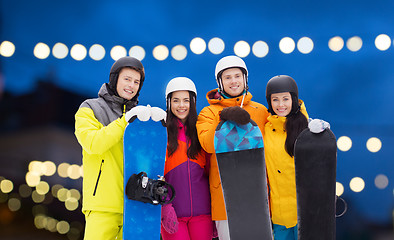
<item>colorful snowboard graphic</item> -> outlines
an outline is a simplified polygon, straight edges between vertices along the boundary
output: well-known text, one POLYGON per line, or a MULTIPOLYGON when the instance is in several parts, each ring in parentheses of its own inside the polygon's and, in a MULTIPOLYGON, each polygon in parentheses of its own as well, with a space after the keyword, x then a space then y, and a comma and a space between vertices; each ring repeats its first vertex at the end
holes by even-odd
POLYGON ((225 202, 231 240, 258 239, 272 239, 272 233, 267 190, 266 169, 264 157, 264 147, 262 135, 256 123, 252 121, 245 125, 238 125, 231 121, 220 122, 216 130, 214 142, 225 202))
POLYGON ((298 239, 307 240, 321 239, 322 240, 332 240, 336 239, 335 215, 336 183, 336 169, 337 153, 336 138, 329 128, 320 133, 316 134, 309 131, 309 129, 305 129, 298 137, 295 144, 295 165, 297 194, 298 216, 298 239))
MULTIPOLYGON (((132 174, 137 174, 141 172, 145 172, 149 178, 156 179, 158 175, 163 176, 166 150, 167 134, 166 129, 160 121, 156 122, 150 119, 144 123, 137 118, 126 127, 124 138, 124 185, 125 189, 128 180, 132 174)), ((161 206, 128 199, 126 195, 124 197, 124 212, 123 235, 123 239, 127 240, 131 239, 136 240, 160 240, 161 206)))

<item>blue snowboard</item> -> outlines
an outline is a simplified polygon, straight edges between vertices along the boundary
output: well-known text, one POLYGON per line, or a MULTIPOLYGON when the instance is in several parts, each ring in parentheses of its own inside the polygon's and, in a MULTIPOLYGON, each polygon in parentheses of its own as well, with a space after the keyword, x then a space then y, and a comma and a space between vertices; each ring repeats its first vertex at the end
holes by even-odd
POLYGON ((306 129, 296 138, 294 155, 295 163, 296 184, 297 192, 298 239, 307 240, 313 240, 317 239, 326 240, 336 240, 336 235, 335 216, 336 182, 337 145, 335 136, 331 130, 327 129, 320 133, 316 134, 309 131, 309 129, 306 129))
MULTIPOLYGON (((163 176, 166 150, 167 134, 166 129, 161 122, 156 122, 151 119, 145 122, 139 121, 137 118, 126 127, 124 135, 124 190, 128 180, 132 174, 137 174, 141 172, 145 172, 149 178, 156 179, 158 175, 163 176)), ((128 240, 160 240, 161 206, 128 199, 126 195, 124 195, 123 239, 128 240)))
POLYGON ((238 125, 231 121, 223 121, 218 124, 215 135, 214 142, 224 197, 225 202, 231 240, 258 239, 272 239, 272 228, 270 216, 267 190, 266 169, 264 155, 264 147, 262 135, 256 123, 252 121, 245 125, 238 125))

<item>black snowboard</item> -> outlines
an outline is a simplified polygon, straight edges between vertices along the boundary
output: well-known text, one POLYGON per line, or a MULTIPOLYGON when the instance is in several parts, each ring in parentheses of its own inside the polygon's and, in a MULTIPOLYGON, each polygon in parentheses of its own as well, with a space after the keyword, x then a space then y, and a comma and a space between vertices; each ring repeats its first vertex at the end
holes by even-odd
POLYGON ((335 216, 336 180, 337 149, 335 136, 331 130, 327 129, 318 134, 310 132, 309 129, 305 129, 298 137, 295 144, 295 165, 298 214, 298 239, 303 240, 334 240, 336 235, 335 216))
POLYGON ((262 135, 256 123, 252 121, 245 125, 238 125, 231 121, 221 121, 218 126, 215 135, 215 148, 225 202, 231 240, 257 239, 272 240, 272 227, 270 217, 267 191, 266 170, 262 135))

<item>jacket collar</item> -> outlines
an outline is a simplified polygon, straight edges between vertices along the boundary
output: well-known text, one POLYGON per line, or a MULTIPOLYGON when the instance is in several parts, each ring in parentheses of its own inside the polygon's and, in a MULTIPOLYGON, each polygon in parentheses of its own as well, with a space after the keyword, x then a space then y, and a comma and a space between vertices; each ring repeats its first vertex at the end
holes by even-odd
MULTIPOLYGON (((242 94, 241 96, 227 99, 224 98, 219 94, 218 89, 213 89, 207 93, 206 98, 208 102, 208 103, 212 105, 217 104, 221 105, 225 107, 236 106, 240 106, 242 101, 242 94)), ((252 94, 248 91, 244 99, 244 103, 242 104, 246 105, 250 102, 252 98, 252 94)))
POLYGON ((121 111, 123 112, 124 105, 126 107, 125 111, 127 111, 131 109, 133 107, 137 105, 138 101, 139 100, 127 100, 121 97, 115 95, 110 92, 108 88, 107 83, 104 83, 101 87, 99 91, 98 96, 104 99, 113 109, 118 109, 120 106, 121 111))

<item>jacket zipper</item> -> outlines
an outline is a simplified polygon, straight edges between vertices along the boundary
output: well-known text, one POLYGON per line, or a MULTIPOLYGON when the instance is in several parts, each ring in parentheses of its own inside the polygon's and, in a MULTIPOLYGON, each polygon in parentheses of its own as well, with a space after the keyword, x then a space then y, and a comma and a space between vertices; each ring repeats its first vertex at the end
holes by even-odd
POLYGON ((102 159, 102 162, 101 162, 99 171, 97 179, 94 190, 93 195, 94 196, 95 196, 98 185, 102 170, 103 162, 104 164, 104 159, 102 159))

